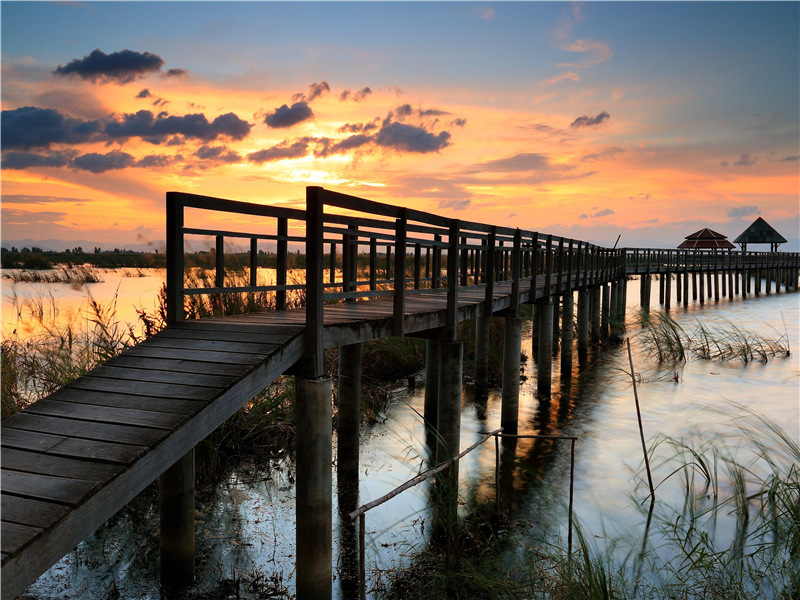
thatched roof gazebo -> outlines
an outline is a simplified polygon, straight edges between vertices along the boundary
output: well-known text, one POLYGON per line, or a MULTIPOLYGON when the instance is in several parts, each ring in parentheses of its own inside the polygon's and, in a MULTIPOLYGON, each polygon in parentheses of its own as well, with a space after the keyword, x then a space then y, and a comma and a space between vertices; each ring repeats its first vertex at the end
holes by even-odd
POLYGON ((766 222, 762 217, 758 217, 745 231, 734 240, 735 243, 740 244, 743 251, 746 251, 747 244, 770 244, 770 251, 776 252, 780 244, 788 241, 766 222))
POLYGON ((686 237, 684 241, 677 247, 680 249, 705 249, 722 250, 733 249, 735 246, 723 235, 707 228, 704 228, 686 237))

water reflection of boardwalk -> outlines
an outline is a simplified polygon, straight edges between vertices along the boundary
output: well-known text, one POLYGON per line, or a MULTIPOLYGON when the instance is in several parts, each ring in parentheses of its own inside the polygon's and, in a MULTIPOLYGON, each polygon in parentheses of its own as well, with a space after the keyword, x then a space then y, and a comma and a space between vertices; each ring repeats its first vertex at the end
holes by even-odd
MULTIPOLYGON (((193 569, 193 447, 279 375, 290 372, 298 377, 298 513, 307 517, 298 520, 298 596, 311 597, 330 589, 330 380, 324 377, 321 352, 328 347, 354 347, 361 342, 398 335, 427 337, 429 351, 441 352, 440 368, 440 394, 446 396, 461 377, 460 343, 456 335, 458 322, 477 318, 476 365, 484 351, 481 334, 491 315, 505 316, 507 336, 503 404, 504 427, 514 429, 514 377, 519 386, 519 304, 536 303, 540 349, 552 345, 559 314, 566 322, 573 323, 573 292, 578 292, 577 330, 579 354, 587 348, 590 336, 601 339, 618 327, 624 307, 624 280, 629 272, 680 274, 694 273, 729 272, 732 265, 689 253, 694 263, 653 252, 601 248, 580 241, 455 220, 309 188, 306 213, 171 193, 168 208, 170 325, 164 330, 2 423, 2 596, 13 598, 159 476, 162 481, 162 566, 181 579, 180 568, 193 569), (187 321, 176 307, 183 306, 185 297, 201 291, 184 288, 184 236, 209 235, 216 239, 217 284, 202 293, 274 294, 278 309, 286 307, 286 293, 301 288, 307 293, 307 308, 187 321), (224 238, 249 238, 251 267, 257 267, 258 243, 274 244, 278 275, 276 285, 226 287, 224 238), (184 207, 272 219, 274 224, 257 233, 189 228, 184 225, 184 207), (305 245, 307 285, 287 285, 287 252, 291 243, 305 245), (324 546, 326 538, 329 553, 308 558, 301 545, 324 546), (324 269, 339 276, 323 282, 324 269), (324 206, 346 211, 325 214, 324 206), (292 235, 292 224, 305 235, 292 235)), ((773 259, 736 263, 769 271, 768 280, 796 288, 798 256, 775 253, 773 259)), ((549 393, 551 351, 540 352, 540 394, 549 393)), ((562 327, 562 343, 572 348, 572 327, 562 327)))

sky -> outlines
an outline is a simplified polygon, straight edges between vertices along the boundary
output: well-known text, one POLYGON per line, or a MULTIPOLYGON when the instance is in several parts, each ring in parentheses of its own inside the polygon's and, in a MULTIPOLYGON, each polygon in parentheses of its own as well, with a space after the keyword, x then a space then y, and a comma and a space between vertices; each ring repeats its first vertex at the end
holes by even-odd
POLYGON ((800 250, 800 2, 287 2, 4 2, 0 3, 2 70, 2 156, 0 213, 3 246, 22 240, 89 241, 103 248, 163 245, 167 190, 302 208, 308 184, 461 219, 545 232, 609 245, 674 247, 693 231, 708 227, 733 239, 760 215, 793 243, 783 248, 800 250))

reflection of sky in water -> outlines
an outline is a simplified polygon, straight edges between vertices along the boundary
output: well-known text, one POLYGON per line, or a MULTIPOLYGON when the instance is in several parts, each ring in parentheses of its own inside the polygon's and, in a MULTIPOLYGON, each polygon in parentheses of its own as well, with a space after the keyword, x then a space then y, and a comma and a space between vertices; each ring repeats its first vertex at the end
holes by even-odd
MULTIPOLYGON (((707 302, 701 312, 697 305, 671 310, 671 315, 689 332, 701 316, 705 325, 732 322, 745 329, 776 337, 788 332, 793 353, 789 359, 777 358, 765 364, 724 363, 695 360, 674 367, 662 367, 647 361, 634 346, 634 364, 645 380, 638 388, 648 443, 661 434, 681 438, 700 430, 721 433, 730 429, 730 419, 745 413, 737 404, 748 406, 781 424, 797 441, 800 394, 800 314, 797 293, 765 297, 707 302)), ((636 511, 630 495, 643 499, 647 492, 646 479, 633 477, 641 469, 641 447, 625 347, 615 347, 599 354, 594 368, 579 377, 575 370, 570 393, 559 390, 558 357, 554 361, 554 396, 547 411, 535 400, 536 374, 532 359, 524 363, 525 380, 520 387, 520 433, 576 434, 575 485, 575 514, 587 532, 599 541, 606 532, 627 533, 640 541, 645 516, 636 511)), ((258 469, 241 469, 212 493, 198 497, 198 553, 202 560, 197 582, 203 589, 211 589, 222 579, 257 572, 278 577, 293 590, 294 582, 294 490, 290 463, 279 463, 266 473, 258 469)), ((414 393, 399 387, 382 423, 362 430, 359 504, 378 498, 425 469, 426 451, 422 425, 423 389, 420 385, 414 393)), ((503 471, 504 496, 515 508, 517 516, 559 531, 565 541, 569 475, 569 443, 556 441, 518 440, 516 465, 503 471)), ((367 569, 373 585, 380 572, 408 562, 429 536, 428 483, 423 483, 367 513, 367 569)), ((135 527, 124 517, 102 538, 126 540, 112 558, 127 567, 116 567, 116 583, 125 599, 157 597, 157 547, 153 519, 138 519, 135 527), (136 533, 149 527, 151 535, 136 533)), ((96 535, 64 559, 31 589, 35 598, 77 598, 104 593, 113 577, 101 563, 91 564, 100 554, 96 535)), ((476 497, 494 500, 495 446, 491 440, 460 462, 462 513, 476 497)), ((475 404, 470 387, 465 385, 461 443, 462 450, 478 440, 481 432, 500 427, 500 391, 491 394, 483 410, 475 404)), ((656 491, 659 497, 680 508, 684 495, 679 485, 665 484, 656 491)), ((733 516, 719 518, 714 535, 724 544, 733 536, 733 516)), ((666 476, 667 468, 658 459, 671 453, 662 445, 652 458, 656 484, 666 476)), ((334 576, 340 560, 337 505, 334 497, 334 576)), ((638 302, 638 281, 629 282, 628 307, 638 302)), ((523 332, 523 352, 531 356, 530 323, 523 332)), ((333 594, 341 594, 337 577, 333 594)))

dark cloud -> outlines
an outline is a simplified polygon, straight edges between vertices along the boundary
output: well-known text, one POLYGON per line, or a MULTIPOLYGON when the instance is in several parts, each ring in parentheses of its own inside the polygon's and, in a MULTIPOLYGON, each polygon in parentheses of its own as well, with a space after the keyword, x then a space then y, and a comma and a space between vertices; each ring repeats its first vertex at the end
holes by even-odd
POLYGON ((164 64, 163 60, 160 56, 147 52, 136 52, 128 49, 106 55, 102 50, 96 49, 82 59, 76 59, 64 66, 59 65, 52 73, 62 76, 77 76, 85 80, 96 82, 100 80, 115 81, 119 83, 128 83, 139 77, 143 77, 150 73, 160 71, 164 64))
POLYGON ((315 152, 315 156, 323 158, 333 155, 340 154, 359 148, 372 142, 372 138, 365 134, 356 134, 338 142, 334 141, 329 138, 323 138, 316 140, 317 146, 315 152))
POLYGON ((751 166, 757 162, 758 157, 753 157, 748 153, 743 153, 733 164, 736 166, 751 166))
POLYGON ((133 156, 127 153, 119 151, 113 151, 106 154, 92 153, 85 154, 77 157, 72 161, 72 166, 80 170, 88 171, 97 174, 112 170, 118 170, 133 166, 136 162, 133 156))
POLYGON ((380 119, 375 119, 374 121, 366 123, 356 123, 354 124, 348 123, 339 128, 338 133, 368 133, 377 130, 380 125, 380 119))
POLYGON ((291 107, 285 104, 280 107, 270 114, 266 115, 265 122, 269 127, 276 128, 288 128, 313 118, 313 112, 306 102, 302 101, 294 103, 291 107))
POLYGON ((580 127, 587 127, 598 126, 604 121, 610 118, 610 114, 605 111, 603 111, 594 117, 585 116, 581 116, 575 119, 569 126, 575 128, 580 127))
POLYGON ((728 212, 726 216, 734 218, 741 217, 745 217, 753 215, 760 215, 761 211, 758 206, 748 205, 743 206, 731 208, 728 212))
POLYGON ((152 96, 152 95, 149 89, 145 88, 146 89, 143 89, 138 93, 136 97, 137 99, 148 98, 152 96))
POLYGON ((240 155, 223 146, 219 146, 213 147, 204 145, 195 152, 194 156, 204 160, 217 161, 219 162, 230 163, 238 162, 242 159, 240 155))
POLYGON ((247 160, 254 163, 261 164, 285 159, 300 158, 304 157, 308 154, 311 138, 302 138, 291 143, 287 141, 267 149, 263 149, 247 155, 247 160))
POLYGON ((614 210, 608 209, 603 209, 591 215, 593 218, 607 216, 615 214, 614 210))
POLYGON ((41 154, 30 152, 8 152, 2 155, 2 169, 15 169, 22 170, 34 167, 53 167, 60 168, 68 166, 76 153, 67 151, 63 152, 56 152, 49 154, 41 154))
POLYGON ((467 119, 463 118, 457 118, 450 122, 451 125, 459 127, 463 127, 467 124, 467 119))
POLYGON ((344 101, 351 100, 355 102, 359 102, 364 99, 368 96, 372 94, 372 90, 368 87, 365 87, 360 90, 354 92, 350 90, 345 90, 341 93, 339 97, 340 101, 344 101))
POLYGON ((388 147, 407 152, 420 153, 437 152, 450 145, 450 133, 443 131, 438 134, 433 134, 421 126, 414 126, 396 122, 392 122, 383 125, 378 133, 374 136, 374 140, 377 145, 384 147, 388 147))
POLYGON ((181 155, 172 156, 166 155, 148 155, 136 162, 135 167, 140 168, 164 168, 169 167, 183 160, 183 156, 181 155))
POLYGON ((314 100, 330 90, 329 84, 325 81, 318 83, 314 83, 309 86, 309 91, 307 95, 303 93, 297 93, 292 96, 292 101, 295 103, 304 102, 308 103, 314 100))
POLYGON ((252 125, 241 119, 233 113, 227 113, 216 118, 210 123, 204 114, 199 113, 180 116, 169 116, 163 112, 156 115, 146 110, 141 110, 134 114, 125 114, 120 120, 107 123, 104 131, 110 138, 121 138, 138 137, 155 144, 163 143, 168 137, 179 135, 189 139, 198 139, 209 141, 222 137, 226 137, 236 140, 244 139, 248 135, 252 125))
POLYGON ((170 68, 160 76, 166 78, 181 77, 188 76, 189 72, 187 69, 179 68, 170 68))
POLYGON ((450 209, 457 211, 464 210, 469 207, 471 203, 471 199, 464 199, 460 200, 454 199, 449 199, 438 202, 439 208, 450 209))
POLYGON ((71 118, 53 109, 46 109, 34 107, 25 107, 17 109, 3 111, 0 120, 0 135, 3 149, 15 149, 48 148, 51 144, 62 143, 70 144, 87 142, 97 137, 102 127, 100 121, 93 120, 87 121, 71 118))

